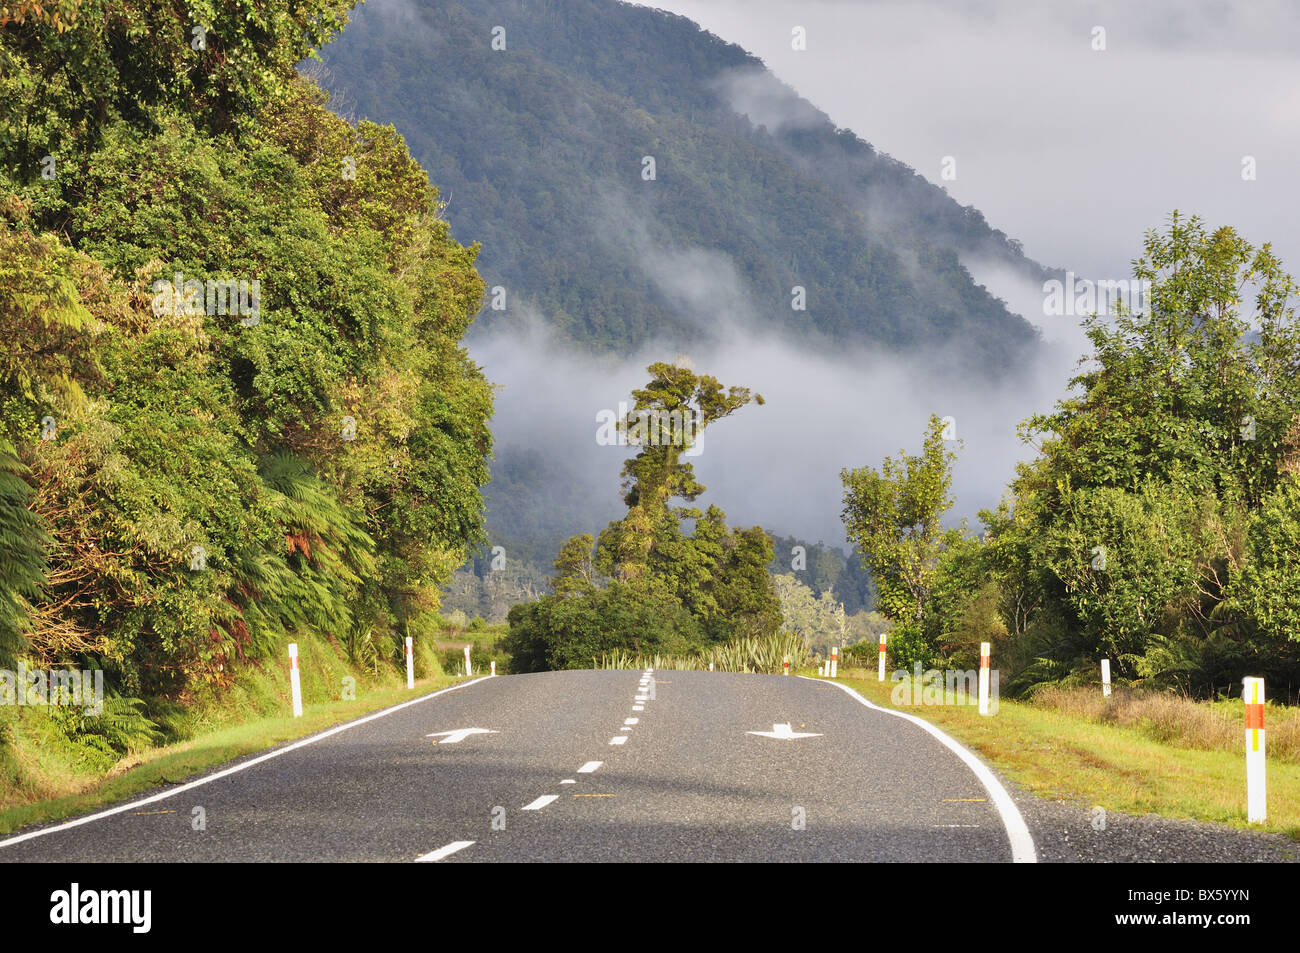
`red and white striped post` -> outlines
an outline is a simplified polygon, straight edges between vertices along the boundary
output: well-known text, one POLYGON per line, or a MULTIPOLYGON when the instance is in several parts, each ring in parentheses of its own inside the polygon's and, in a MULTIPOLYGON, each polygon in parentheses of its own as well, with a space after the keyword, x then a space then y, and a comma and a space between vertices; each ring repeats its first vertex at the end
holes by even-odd
POLYGON ((1245 730, 1248 818, 1249 823, 1263 823, 1266 817, 1265 737, 1264 720, 1264 679, 1260 677, 1245 677, 1243 681, 1243 696, 1245 712, 1245 730))
POLYGON ((1104 697, 1110 697, 1112 692, 1111 685, 1110 659, 1106 658, 1101 660, 1102 691, 1104 697))
POLYGON ((288 647, 290 662, 290 677, 293 717, 301 717, 303 713, 297 643, 290 643, 288 647))
POLYGON ((838 646, 832 646, 830 665, 830 678, 837 678, 838 656, 838 646))
POLYGON ((408 636, 405 639, 406 676, 407 674, 407 689, 414 689, 413 663, 413 650, 412 637, 408 636))
POLYGON ((989 715, 990 650, 991 646, 989 642, 982 642, 981 649, 978 687, 979 693, 979 715, 989 715))
POLYGON ((878 681, 885 681, 886 653, 886 641, 887 637, 885 633, 881 633, 879 637, 879 656, 878 681))
POLYGON ((471 660, 471 647, 467 644, 464 648, 465 673, 468 678, 472 675, 471 660))
POLYGON ((783 663, 783 674, 788 676, 790 672, 790 657, 785 655, 783 663))

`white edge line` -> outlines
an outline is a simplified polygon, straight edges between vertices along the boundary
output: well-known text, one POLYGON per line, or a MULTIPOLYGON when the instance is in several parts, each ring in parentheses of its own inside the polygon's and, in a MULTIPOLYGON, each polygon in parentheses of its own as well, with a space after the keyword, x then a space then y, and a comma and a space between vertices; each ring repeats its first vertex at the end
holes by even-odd
POLYGON ((415 862, 434 862, 439 861, 452 854, 474 844, 474 841, 454 841, 434 851, 416 858, 415 862))
POLYGON ((585 763, 577 769, 577 773, 592 773, 604 763, 600 761, 590 761, 585 763))
MULTIPOLYGON (((975 755, 940 729, 922 718, 903 712, 878 706, 869 701, 849 686, 838 682, 831 682, 870 709, 901 718, 917 724, 956 754, 971 770, 984 786, 999 813, 1010 841, 1013 863, 1037 863, 1034 841, 1023 818, 1010 795, 987 766, 975 755)), ((805 676, 798 676, 811 681, 826 683, 818 679, 809 679, 805 676)))
POLYGON ((485 680, 489 677, 480 677, 392 706, 309 736, 284 747, 278 748, 246 761, 163 792, 90 815, 70 820, 58 825, 29 832, 0 841, 0 848, 86 824, 142 806, 158 802, 239 772, 344 731, 438 696, 485 680))

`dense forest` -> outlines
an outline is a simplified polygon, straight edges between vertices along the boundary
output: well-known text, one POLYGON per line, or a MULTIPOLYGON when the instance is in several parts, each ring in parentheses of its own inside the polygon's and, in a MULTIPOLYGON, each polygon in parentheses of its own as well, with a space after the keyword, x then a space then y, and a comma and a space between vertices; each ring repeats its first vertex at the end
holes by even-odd
POLYGON ((1151 313, 1090 317, 1086 324, 1093 351, 1073 381, 1073 392, 1049 412, 1025 420, 1020 432, 1039 452, 1020 468, 1001 505, 980 515, 986 529, 979 537, 941 522, 950 500, 951 463, 961 449, 943 440, 942 422, 933 418, 921 451, 844 472, 845 523, 879 586, 881 611, 894 622, 892 644, 900 663, 974 668, 981 641, 991 641, 1005 691, 1024 692, 1049 683, 1097 682, 1099 659, 1109 658, 1118 680, 1204 695, 1239 693, 1243 675, 1265 676, 1276 697, 1294 701, 1300 686, 1300 331, 1293 311, 1297 286, 1267 245, 1256 247, 1229 227, 1210 230, 1199 220, 1174 213, 1165 228, 1149 232, 1133 273, 1153 284, 1151 313))
MULTIPOLYGON (((344 27, 348 2, 227 3, 206 9, 106 0, 61 0, 5 7, 0 25, 0 666, 101 668, 120 714, 186 699, 199 688, 229 686, 241 668, 272 656, 281 664, 288 641, 323 640, 348 657, 399 660, 401 636, 423 637, 451 571, 485 539, 481 487, 487 480, 493 391, 459 342, 483 300, 474 250, 452 240, 437 191, 391 126, 349 124, 325 109, 326 95, 295 72, 297 62, 344 27)), ((110 731, 112 721, 87 719, 64 726, 73 741, 110 731)))
MULTIPOLYGON (((321 80, 344 115, 394 123, 449 199, 446 214, 457 239, 483 243, 477 264, 488 285, 496 289, 470 335, 518 336, 526 323, 541 321, 567 353, 601 359, 693 353, 706 362, 710 343, 779 333, 801 348, 923 354, 928 363, 956 361, 955 372, 997 380, 1034 358, 1039 345, 1033 328, 974 282, 962 261, 993 261, 1037 283, 1049 273, 1022 255, 1019 245, 907 166, 886 156, 794 94, 747 52, 668 12, 606 0, 483 0, 373 0, 355 12, 346 34, 322 52, 321 80)), ((508 595, 534 592, 558 544, 578 526, 600 527, 618 507, 614 496, 593 498, 563 452, 541 453, 501 440, 486 494, 490 542, 508 553, 507 574, 491 570, 491 553, 461 570, 446 595, 461 608, 502 616, 508 595)))
POLYGON ((971 254, 1005 263, 1040 281, 1045 273, 974 209, 961 206, 906 166, 881 154, 785 89, 781 108, 794 118, 772 130, 739 111, 728 90, 736 83, 777 83, 754 56, 709 34, 684 17, 607 0, 484 0, 376 0, 357 12, 345 36, 324 53, 324 82, 343 109, 394 124, 451 198, 447 214, 457 237, 483 243, 480 266, 488 283, 506 290, 503 310, 486 310, 478 331, 517 326, 521 312, 535 312, 579 349, 624 353, 650 341, 673 347, 729 331, 723 315, 701 312, 691 295, 688 252, 706 252, 708 268, 734 264, 744 327, 774 329, 828 346, 856 343, 904 351, 960 341, 971 370, 989 374, 1014 367, 1033 352, 1034 329, 972 281, 959 258, 971 254), (791 307, 796 285, 806 290, 806 311, 791 307))

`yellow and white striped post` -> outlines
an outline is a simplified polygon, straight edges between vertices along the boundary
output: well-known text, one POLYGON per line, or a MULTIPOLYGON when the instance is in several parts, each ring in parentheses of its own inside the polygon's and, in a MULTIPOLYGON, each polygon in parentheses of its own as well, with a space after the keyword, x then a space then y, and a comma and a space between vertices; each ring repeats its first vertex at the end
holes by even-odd
POLYGON ((1263 823, 1266 818, 1266 800, 1264 705, 1265 698, 1264 681, 1263 677, 1245 677, 1243 681, 1243 697, 1245 712, 1245 732, 1248 821, 1252 823, 1263 823))
POLYGON ((878 680, 883 682, 885 679, 886 653, 886 641, 887 637, 885 633, 881 633, 879 637, 879 655, 878 680))
POLYGON ((979 693, 979 715, 989 715, 990 652, 991 646, 988 642, 981 643, 978 689, 979 693))

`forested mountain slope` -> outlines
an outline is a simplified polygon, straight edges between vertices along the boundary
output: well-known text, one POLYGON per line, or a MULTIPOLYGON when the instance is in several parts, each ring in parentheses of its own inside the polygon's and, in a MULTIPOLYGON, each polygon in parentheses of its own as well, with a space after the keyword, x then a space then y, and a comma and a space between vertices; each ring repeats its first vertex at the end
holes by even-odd
POLYGON ((971 367, 996 372, 1024 360, 1037 339, 1031 327, 976 284, 960 263, 963 255, 995 260, 1040 279, 1045 272, 981 216, 830 120, 777 81, 756 58, 676 15, 606 0, 492 1, 461 4, 450 0, 376 0, 356 10, 347 33, 324 53, 323 83, 336 94, 331 107, 347 115, 394 123, 449 199, 447 214, 458 240, 483 244, 478 264, 488 284, 505 288, 504 309, 485 311, 477 333, 510 327, 523 314, 536 314, 577 347, 623 354, 649 341, 684 347, 741 329, 775 328, 814 346, 872 345, 906 351, 958 342, 971 367), (806 311, 792 307, 795 287, 806 289, 806 311))

